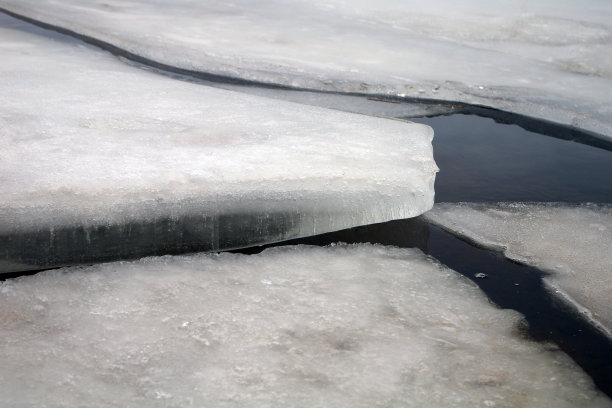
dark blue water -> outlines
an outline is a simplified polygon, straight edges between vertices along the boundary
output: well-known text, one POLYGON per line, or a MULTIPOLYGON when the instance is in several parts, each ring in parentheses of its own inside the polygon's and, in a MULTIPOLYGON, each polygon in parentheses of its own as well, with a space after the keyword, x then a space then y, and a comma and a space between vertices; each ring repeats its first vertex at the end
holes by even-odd
POLYGON ((528 131, 516 125, 496 123, 493 119, 473 115, 455 114, 448 116, 410 119, 416 122, 428 124, 434 129, 435 134, 433 142, 435 159, 440 169, 435 182, 436 202, 481 201, 525 201, 578 203, 583 202, 612 203, 612 152, 599 148, 528 131))

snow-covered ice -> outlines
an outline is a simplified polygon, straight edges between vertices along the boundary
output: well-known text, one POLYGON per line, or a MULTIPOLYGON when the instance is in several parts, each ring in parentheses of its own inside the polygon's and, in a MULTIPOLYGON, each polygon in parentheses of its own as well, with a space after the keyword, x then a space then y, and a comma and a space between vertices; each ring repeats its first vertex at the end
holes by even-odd
POLYGON ((7 406, 110 406, 185 407, 189 406, 326 407, 481 407, 611 407, 611 401, 593 388, 592 382, 569 357, 551 345, 535 343, 520 336, 516 326, 521 317, 516 312, 495 308, 471 281, 414 250, 363 244, 325 247, 277 247, 252 256, 225 253, 155 258, 49 271, 0 283, 0 400, 7 406))
POLYGON ((377 93, 462 101, 489 106, 598 132, 607 138, 612 138, 612 104, 609 94, 612 87, 612 4, 607 0, 543 0, 535 2, 495 2, 479 0, 461 1, 443 0, 434 2, 387 0, 374 2, 333 0, 236 1, 228 2, 181 0, 169 1, 157 0, 106 1, 80 0, 0 0, 0 8, 91 37, 153 62, 183 69, 260 82, 331 91, 377 93))
POLYGON ((10 261, 36 264, 38 256, 62 264, 58 251, 78 244, 82 246, 66 256, 81 256, 99 248, 105 240, 113 245, 96 254, 102 258, 123 252, 137 254, 129 243, 147 242, 149 255, 162 248, 171 252, 187 248, 224 249, 275 241, 393 219, 412 217, 430 209, 433 203, 433 183, 437 169, 432 156, 432 130, 427 126, 364 116, 280 101, 174 80, 124 64, 109 54, 67 38, 46 38, 36 29, 21 30, 25 24, 3 15, 0 19, 0 190, 0 238, 4 252, 11 252, 10 261))
POLYGON ((551 273, 543 279, 553 293, 576 306, 597 324, 608 336, 612 336, 612 206, 591 204, 575 205, 545 203, 504 203, 494 204, 472 203, 440 203, 424 216, 428 219, 453 233, 467 238, 480 245, 503 251, 508 258, 537 267, 551 273))

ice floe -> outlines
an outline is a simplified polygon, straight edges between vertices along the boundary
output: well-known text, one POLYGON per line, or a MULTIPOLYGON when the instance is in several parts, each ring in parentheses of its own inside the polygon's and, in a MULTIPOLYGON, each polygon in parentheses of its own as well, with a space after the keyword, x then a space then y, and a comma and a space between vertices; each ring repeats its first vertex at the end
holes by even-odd
POLYGON ((189 250, 226 249, 321 233, 359 225, 415 216, 429 209, 433 203, 433 183, 437 169, 432 156, 432 130, 427 126, 364 116, 269 99, 178 81, 126 65, 111 55, 69 39, 47 38, 35 30, 22 31, 23 24, 3 15, 0 28, 0 156, 0 241, 5 261, 41 266, 74 262, 189 250))
POLYGON ((515 312, 494 307, 471 281, 414 250, 366 245, 320 247, 277 247, 252 256, 225 253, 153 258, 87 267, 53 270, 0 283, 0 398, 6 406, 170 406, 399 407, 546 407, 611 407, 611 401, 593 388, 592 382, 569 357, 554 347, 533 342, 520 336, 516 326, 521 317, 515 312))
POLYGON ((427 219, 457 235, 465 237, 480 245, 503 251, 508 258, 537 267, 551 273, 543 279, 553 293, 576 306, 598 325, 608 336, 612 336, 612 305, 610 301, 612 290, 612 206, 591 204, 575 205, 544 203, 501 203, 497 204, 463 203, 456 204, 440 203, 425 215, 427 219))
POLYGON ((170 2, 159 0, 104 1, 0 0, 0 8, 94 39, 100 44, 119 48, 134 58, 172 68, 293 87, 345 92, 358 92, 463 101, 493 107, 594 131, 608 139, 612 138, 612 105, 609 95, 612 83, 612 5, 606 0, 584 2, 550 0, 517 3, 488 2, 479 0, 463 1, 460 6, 451 0, 432 2, 385 0, 374 3, 362 1, 241 1, 226 2, 179 0, 170 2))

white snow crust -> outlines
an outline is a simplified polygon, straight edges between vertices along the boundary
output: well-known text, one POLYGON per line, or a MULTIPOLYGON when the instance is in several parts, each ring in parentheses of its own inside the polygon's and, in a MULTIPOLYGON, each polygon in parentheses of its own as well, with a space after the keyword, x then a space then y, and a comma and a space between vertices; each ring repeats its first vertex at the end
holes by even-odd
POLYGON ((322 90, 415 96, 480 104, 597 132, 605 138, 612 138, 612 103, 609 95, 612 88, 612 3, 606 0, 543 0, 536 2, 511 2, 472 0, 459 3, 449 0, 430 2, 397 0, 365 1, 322 0, 246 1, 227 2, 183 0, 168 1, 158 0, 105 1, 81 0, 0 0, 0 8, 100 40, 151 61, 189 70, 267 83, 322 90))
POLYGON ((440 203, 425 215, 427 219, 456 234, 466 237, 480 245, 500 250, 509 258, 551 272, 544 279, 552 293, 575 305, 597 324, 608 336, 612 336, 612 305, 610 301, 612 292, 612 206, 588 204, 582 205, 570 205, 547 203, 501 203, 497 204, 463 203, 458 204, 440 203))
POLYGON ((554 347, 531 342, 517 335, 518 313, 493 307, 473 283, 415 250, 367 245, 324 247, 279 247, 251 256, 230 253, 155 258, 49 271, 0 283, 0 400, 8 407, 46 406, 199 407, 253 406, 262 407, 519 407, 611 407, 611 401, 593 388, 592 382, 566 355, 554 347))
POLYGON ((25 24, 3 15, 0 21, 0 184, 0 236, 30 232, 139 223, 193 216, 210 227, 210 241, 218 240, 221 216, 234 217, 238 226, 245 224, 238 218, 256 220, 251 244, 319 233, 386 220, 416 216, 433 205, 433 183, 437 169, 432 156, 432 129, 426 126, 376 118, 279 101, 178 81, 126 65, 111 55, 72 40, 49 38, 21 30, 25 24), (277 214, 286 223, 274 227, 277 214))

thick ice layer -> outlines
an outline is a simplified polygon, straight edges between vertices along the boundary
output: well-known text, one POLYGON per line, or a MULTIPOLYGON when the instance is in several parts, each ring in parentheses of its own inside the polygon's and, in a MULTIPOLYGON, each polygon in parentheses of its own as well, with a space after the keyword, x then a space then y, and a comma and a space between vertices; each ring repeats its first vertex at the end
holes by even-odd
POLYGON ((182 0, 85 1, 81 0, 0 0, 1 8, 91 37, 153 62, 183 69, 243 79, 305 88, 414 96, 477 103, 596 131, 612 139, 612 105, 609 94, 612 84, 612 4, 606 0, 594 0, 587 2, 548 0, 520 4, 474 0, 458 3, 450 0, 431 2, 386 0, 377 2, 292 0, 288 1, 241 1, 226 2, 182 0))
POLYGON ((611 406, 611 401, 594 389, 590 380, 563 352, 520 338, 515 326, 519 317, 516 313, 495 308, 471 282, 414 250, 365 245, 341 247, 280 247, 252 256, 230 254, 151 258, 136 261, 51 271, 0 283, 0 398, 6 406, 203 406, 364 407, 380 406, 417 407, 544 407, 611 406))
POLYGON ((480 245, 502 250, 507 257, 551 272, 544 280, 555 294, 575 304, 612 336, 612 305, 610 301, 612 292, 612 207, 608 205, 585 205, 575 206, 551 204, 530 204, 516 203, 484 204, 470 203, 452 204, 442 203, 426 214, 426 218, 452 232, 466 237, 480 245))
POLYGON ((427 126, 374 118, 257 97, 174 80, 125 65, 111 55, 73 41, 47 38, 19 30, 24 24, 5 16, 0 19, 0 180, 0 238, 4 260, 38 265, 42 259, 57 264, 155 253, 239 247, 418 215, 433 205, 433 185, 436 169, 432 154, 432 130, 427 126))

